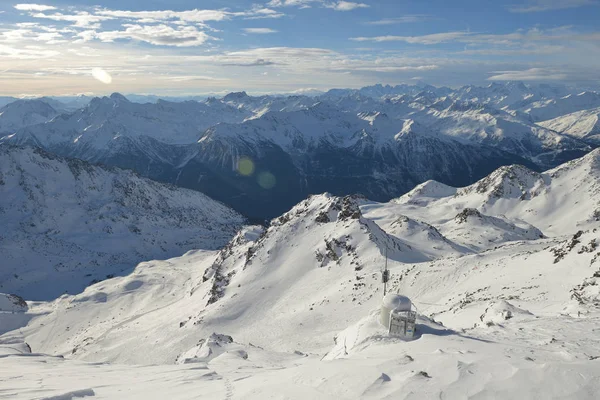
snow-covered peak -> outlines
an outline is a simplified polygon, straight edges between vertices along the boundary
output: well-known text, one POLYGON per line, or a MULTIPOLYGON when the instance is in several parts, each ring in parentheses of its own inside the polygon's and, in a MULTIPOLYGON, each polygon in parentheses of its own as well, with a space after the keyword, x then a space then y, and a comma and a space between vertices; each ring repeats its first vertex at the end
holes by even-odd
POLYGON ((241 100, 245 99, 249 97, 247 93, 244 91, 240 91, 242 92, 234 92, 230 93, 223 97, 223 101, 226 102, 237 102, 241 100))
POLYGON ((467 196, 473 192, 490 197, 490 201, 497 198, 503 198, 508 199, 512 198, 525 199, 529 198, 538 190, 546 184, 544 177, 540 174, 520 165, 504 166, 494 172, 487 177, 468 187, 461 189, 457 192, 457 196, 467 196))
POLYGON ((36 99, 30 100, 18 100, 6 105, 0 109, 0 138, 4 132, 11 134, 22 128, 32 125, 48 122, 60 113, 51 106, 51 105, 44 101, 36 99))

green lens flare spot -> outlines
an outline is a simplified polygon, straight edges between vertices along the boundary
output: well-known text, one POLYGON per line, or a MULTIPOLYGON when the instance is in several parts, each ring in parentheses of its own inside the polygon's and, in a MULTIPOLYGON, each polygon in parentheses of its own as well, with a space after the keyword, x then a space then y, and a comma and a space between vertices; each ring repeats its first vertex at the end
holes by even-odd
POLYGON ((273 188, 276 184, 276 179, 274 175, 272 173, 268 172, 261 172, 258 176, 258 183, 261 187, 265 189, 269 189, 273 188))
POLYGON ((253 174, 255 169, 254 162, 250 159, 246 157, 242 157, 238 162, 237 167, 238 172, 242 175, 247 176, 249 176, 253 174))

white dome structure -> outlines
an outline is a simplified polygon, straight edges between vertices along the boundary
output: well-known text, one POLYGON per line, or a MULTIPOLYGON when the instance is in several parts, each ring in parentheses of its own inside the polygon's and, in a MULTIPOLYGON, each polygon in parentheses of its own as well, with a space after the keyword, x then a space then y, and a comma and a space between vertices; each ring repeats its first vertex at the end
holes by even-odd
POLYGON ((380 323, 387 328, 390 335, 411 338, 414 336, 416 317, 416 312, 412 311, 412 301, 407 297, 399 294, 389 293, 383 298, 380 315, 380 323))

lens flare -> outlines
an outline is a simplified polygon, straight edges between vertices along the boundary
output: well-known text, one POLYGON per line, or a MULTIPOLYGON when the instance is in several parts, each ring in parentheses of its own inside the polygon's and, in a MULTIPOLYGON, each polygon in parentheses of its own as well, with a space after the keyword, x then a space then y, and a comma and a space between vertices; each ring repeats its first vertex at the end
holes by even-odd
POLYGON ((272 173, 268 172, 261 172, 258 176, 257 180, 259 185, 263 188, 265 189, 269 189, 273 188, 276 184, 276 179, 274 175, 272 173))
POLYGON ((255 169, 254 163, 250 158, 246 157, 241 157, 237 164, 237 170, 240 174, 245 176, 249 176, 253 174, 255 169))
POLYGON ((109 84, 112 82, 112 78, 110 74, 104 70, 100 68, 93 68, 91 72, 92 76, 97 80, 105 84, 109 84))

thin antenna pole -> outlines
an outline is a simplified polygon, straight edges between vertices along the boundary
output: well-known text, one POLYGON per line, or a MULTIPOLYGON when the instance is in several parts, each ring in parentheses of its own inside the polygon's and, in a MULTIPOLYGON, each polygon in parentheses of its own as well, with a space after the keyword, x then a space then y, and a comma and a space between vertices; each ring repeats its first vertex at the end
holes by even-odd
POLYGON ((385 254, 385 261, 384 280, 383 278, 384 284, 384 297, 386 294, 387 289, 388 273, 388 259, 387 254, 388 248, 386 243, 385 254))

